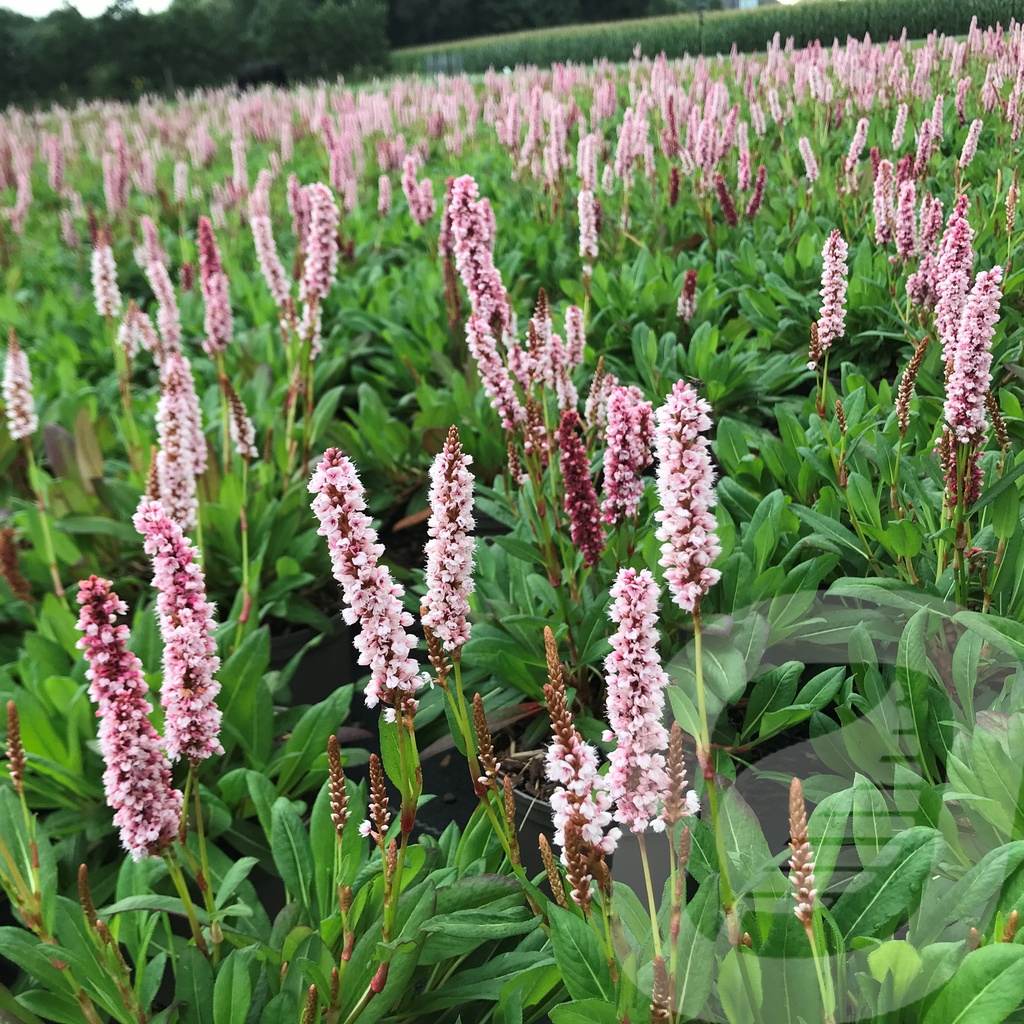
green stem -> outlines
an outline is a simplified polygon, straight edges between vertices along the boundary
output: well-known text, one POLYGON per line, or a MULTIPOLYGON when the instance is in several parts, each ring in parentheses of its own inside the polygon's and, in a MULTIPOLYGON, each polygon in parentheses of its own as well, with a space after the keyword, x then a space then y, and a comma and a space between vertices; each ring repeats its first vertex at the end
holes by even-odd
POLYGON ((52 538, 46 513, 44 493, 42 479, 35 461, 33 449, 29 438, 25 438, 25 448, 27 456, 29 476, 35 493, 37 509, 39 515, 43 537, 45 557, 49 566, 54 592, 66 610, 68 607, 65 592, 60 580, 52 538))
POLYGON ((730 880, 728 860, 720 824, 720 812, 714 779, 715 775, 706 705, 705 686, 702 663, 702 630, 700 609, 698 604, 693 611, 695 659, 695 669, 700 727, 701 731, 699 757, 706 785, 719 866, 722 904, 730 925, 734 925, 734 897, 730 880))
POLYGON ((141 444, 138 437, 137 425, 133 414, 130 378, 130 364, 127 354, 118 342, 116 328, 111 317, 107 316, 108 331, 114 352, 115 364, 125 418, 125 430, 129 461, 133 472, 140 473, 141 459, 141 444))
POLYGON ((234 647, 237 648, 241 642, 244 629, 249 617, 251 603, 250 588, 250 574, 248 548, 247 501, 249 456, 242 455, 241 485, 242 493, 239 513, 242 563, 242 604, 236 630, 234 647))
POLYGON ((195 912, 194 904, 179 866, 173 852, 169 850, 165 855, 165 859, 171 879, 182 901, 197 948, 205 955, 210 955, 195 912))
POLYGON ((742 944, 738 944, 736 948, 737 963, 746 995, 754 1018, 754 1024, 762 1024, 763 1019, 759 1002, 754 991, 747 965, 745 961, 749 951, 742 944))
MULTIPOLYGON (((466 753, 475 791, 482 772, 477 758, 474 731, 470 723, 468 707, 462 687, 460 662, 454 662, 454 670, 456 693, 452 694, 450 688, 444 687, 466 748, 466 753)), ((488 787, 479 797, 492 828, 502 847, 506 859, 513 871, 521 881, 528 881, 522 864, 517 864, 512 854, 512 838, 508 833, 510 825, 505 821, 504 814, 498 815, 491 802, 491 791, 488 787)), ((534 904, 531 896, 530 901, 532 908, 534 904)))
MULTIPOLYGON (((210 929, 213 945, 213 964, 219 962, 219 945, 222 939, 222 931, 217 916, 217 910, 210 885, 211 879, 205 837, 205 830, 198 779, 195 776, 192 788, 196 820, 196 831, 199 848, 203 883, 201 889, 207 911, 210 917, 210 929)), ((189 771, 190 775, 196 776, 195 766, 190 765, 189 771)))
POLYGON ((351 1012, 345 1019, 344 1024, 353 1024, 360 1016, 376 993, 372 986, 368 986, 358 1002, 351 1012))
POLYGON ((953 554, 955 590, 957 602, 962 608, 967 606, 969 595, 969 583, 964 551, 970 543, 969 521, 967 515, 966 498, 970 482, 968 478, 973 453, 967 446, 957 443, 956 460, 956 474, 957 500, 952 510, 953 516, 953 554))
POLYGON ((223 475, 227 476, 230 471, 231 453, 230 430, 230 417, 229 402, 227 390, 227 378, 225 373, 223 353, 217 353, 216 360, 221 395, 222 459, 223 475))
MULTIPOLYGON (((832 443, 831 434, 822 414, 822 430, 837 479, 838 488, 843 500, 852 525, 863 547, 868 561, 872 568, 879 577, 884 575, 873 554, 869 543, 864 533, 850 501, 847 488, 839 482, 841 463, 840 454, 832 443)), ((824 383, 822 389, 822 396, 824 396, 824 383)))
POLYGON ((681 918, 681 895, 679 883, 679 870, 678 855, 674 828, 670 827, 666 832, 669 848, 670 880, 669 879, 671 906, 670 913, 669 952, 669 966, 668 973, 673 1000, 676 989, 676 978, 678 966, 678 940, 679 922, 681 918))
POLYGON ((312 351, 306 367, 305 392, 305 412, 303 426, 303 476, 308 475, 308 470, 312 438, 312 427, 315 410, 314 379, 312 351))
POLYGON ((640 832, 636 834, 639 845, 652 928, 654 955, 658 958, 662 957, 660 930, 658 919, 657 906, 654 894, 652 880, 647 853, 644 833, 640 832))
POLYGON ((294 431, 299 388, 301 376, 301 368, 299 362, 300 352, 296 357, 290 377, 289 389, 286 398, 286 426, 285 430, 286 450, 286 479, 290 478, 294 463, 294 459, 297 447, 293 436, 294 431))
POLYGON ((406 854, 408 835, 403 829, 401 835, 395 869, 388 892, 388 901, 384 909, 384 919, 382 929, 382 937, 385 942, 389 941, 392 937, 397 916, 398 904, 401 892, 401 882, 406 854))
POLYGON ((809 925, 805 925, 805 932, 807 936, 814 964, 819 990, 823 1003, 824 1017, 826 1024, 834 1024, 834 1015, 836 1004, 836 999, 831 974, 825 970, 818 947, 815 923, 813 922, 809 925))

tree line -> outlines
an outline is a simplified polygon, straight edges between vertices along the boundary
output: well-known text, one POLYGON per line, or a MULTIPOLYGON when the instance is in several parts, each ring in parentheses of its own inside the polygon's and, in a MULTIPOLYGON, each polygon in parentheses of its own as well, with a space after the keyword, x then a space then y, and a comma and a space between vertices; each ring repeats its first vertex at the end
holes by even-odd
MULTIPOLYGON (((116 0, 99 18, 85 18, 69 4, 37 20, 4 9, 0 0, 0 105, 72 102, 78 98, 132 99, 145 92, 166 92, 232 83, 245 65, 263 61, 278 63, 290 81, 362 76, 387 69, 390 49, 532 28, 620 19, 689 10, 701 0, 174 0, 166 11, 150 14, 138 12, 133 0, 116 0)), ((710 0, 705 6, 720 7, 722 0, 710 0)))
POLYGON ((118 0, 97 18, 86 18, 69 5, 35 20, 0 7, 0 109, 9 104, 37 104, 95 98, 132 99, 146 92, 166 92, 232 83, 245 65, 266 60, 280 64, 290 80, 333 79, 340 74, 358 75, 384 69, 388 63, 387 8, 383 0, 174 0, 164 12, 144 14, 139 12, 131 0, 118 0))

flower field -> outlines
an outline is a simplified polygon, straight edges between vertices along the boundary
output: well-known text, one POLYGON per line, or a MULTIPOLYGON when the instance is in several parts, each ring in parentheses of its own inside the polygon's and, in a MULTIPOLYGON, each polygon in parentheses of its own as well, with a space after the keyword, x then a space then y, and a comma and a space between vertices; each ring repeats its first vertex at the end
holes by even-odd
POLYGON ((506 73, 194 94, 0 115, 0 321, 6 340, 0 460, 0 695, 8 708, 0 810, 0 1017, 24 1023, 298 1024, 419 1021, 481 1024, 649 1022, 995 1024, 1024 1018, 1024 945, 1015 941, 1024 899, 1024 276, 1019 172, 1024 124, 1024 28, 974 23, 967 35, 793 46, 778 38, 761 54, 521 67, 506 73))

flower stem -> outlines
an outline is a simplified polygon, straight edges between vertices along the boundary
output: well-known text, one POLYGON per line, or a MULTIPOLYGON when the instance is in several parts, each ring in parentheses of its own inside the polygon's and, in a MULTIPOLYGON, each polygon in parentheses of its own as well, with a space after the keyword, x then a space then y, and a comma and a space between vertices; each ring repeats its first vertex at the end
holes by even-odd
POLYGON ((223 353, 217 353, 216 360, 221 396, 221 413, 222 457, 223 474, 227 476, 230 471, 231 456, 229 400, 227 390, 227 378, 225 373, 223 353))
POLYGON ((657 908, 647 853, 644 832, 638 832, 637 837, 639 845, 652 928, 654 955, 659 958, 662 956, 660 931, 657 908))
POLYGON ((118 343, 116 330, 112 318, 107 316, 108 332, 111 338, 120 392, 125 415, 125 430, 129 462, 133 472, 139 473, 141 462, 141 444, 138 437, 137 426, 133 414, 130 379, 131 373, 130 363, 127 353, 118 343))
POLYGON ((195 776, 192 787, 196 820, 196 831, 200 854, 200 861, 203 881, 201 887, 205 905, 210 918, 211 939, 214 945, 213 952, 213 961, 215 965, 219 960, 219 944, 222 939, 222 933, 210 884, 211 879, 205 839, 205 831, 201 800, 201 795, 195 765, 190 765, 189 774, 195 776))
POLYGON ((37 510, 39 515, 44 545, 44 553, 50 571, 54 592, 63 606, 68 607, 64 589, 60 580, 52 538, 46 513, 43 486, 30 441, 27 437, 25 443, 30 481, 35 493, 37 510))
POLYGON ((730 929, 730 936, 739 929, 735 920, 734 897, 730 881, 728 860, 720 823, 720 812, 717 792, 714 779, 715 775, 706 705, 706 698, 702 662, 702 631, 700 609, 698 604, 693 611, 696 682, 701 733, 698 757, 701 764, 706 785, 719 866, 722 903, 730 929))
POLYGON ((247 508, 248 468, 249 457, 243 454, 242 459, 241 484, 242 495, 239 512, 242 566, 242 604, 237 625, 234 645, 236 649, 241 642, 244 628, 249 618, 251 603, 249 570, 247 508))
POLYGON ((196 946, 205 956, 209 956, 209 951, 195 912, 195 908, 184 878, 173 852, 167 850, 165 857, 171 879, 183 903, 196 946))

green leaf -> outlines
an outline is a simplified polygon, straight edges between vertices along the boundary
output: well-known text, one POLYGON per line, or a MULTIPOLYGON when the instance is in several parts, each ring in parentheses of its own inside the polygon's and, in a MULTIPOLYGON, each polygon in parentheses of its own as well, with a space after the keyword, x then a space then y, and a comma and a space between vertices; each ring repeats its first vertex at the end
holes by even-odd
POLYGON ((682 912, 678 944, 678 1000, 684 1017, 697 1017, 704 1008, 712 989, 715 960, 714 950, 721 928, 721 902, 718 873, 710 873, 682 912))
POLYGON ((872 950, 868 955, 868 963, 873 978, 882 984, 887 976, 892 977, 892 997, 895 1005, 903 1005, 910 986, 922 968, 922 958, 912 945, 905 941, 892 940, 884 943, 872 950))
POLYGON ((853 789, 853 833, 859 856, 864 867, 868 867, 891 836, 892 830, 889 815, 889 810, 884 797, 870 781, 858 773, 855 778, 853 789))
POLYGON ((813 265, 816 255, 816 248, 815 239, 811 232, 802 232, 796 248, 796 259, 802 269, 807 270, 813 265))
POLYGON ((222 710, 224 727, 228 734, 240 743, 254 764, 263 765, 269 752, 272 735, 273 708, 270 693, 262 680, 270 662, 270 640, 268 627, 261 627, 244 638, 237 650, 227 659, 217 675, 222 688, 218 703, 222 710))
POLYGON ((215 906, 222 907, 239 886, 248 876, 253 867, 258 863, 258 859, 254 857, 241 857, 233 863, 225 873, 216 892, 215 906))
POLYGON ((758 954, 761 975, 762 1005, 771 1011, 765 1014, 765 1022, 819 1022, 822 1018, 820 996, 806 932, 792 912, 792 900, 779 901, 783 909, 772 917, 771 928, 758 954))
POLYGON ((187 946, 179 955, 175 966, 176 987, 175 996, 186 1004, 180 1008, 180 1024, 215 1024, 213 1016, 213 1004, 211 997, 213 986, 213 975, 209 960, 194 946, 187 946))
POLYGON ((908 918, 921 900, 924 883, 938 862, 945 845, 941 835, 934 829, 917 826, 894 837, 882 850, 870 866, 854 878, 833 909, 833 916, 848 946, 854 937, 889 936, 899 922, 908 918))
POLYGON ((417 1012, 422 1020, 433 1020, 437 1018, 431 1011, 444 1007, 464 1007, 475 1001, 493 1002, 500 998, 502 992, 509 983, 522 984, 531 973, 539 975, 554 965, 554 961, 544 953, 516 951, 497 955, 476 967, 457 974, 442 987, 416 1001, 417 1012))
POLYGON ((731 949, 722 963, 718 978, 717 993, 730 1024, 754 1024, 761 1002, 758 998, 762 985, 760 965, 758 958, 752 951, 741 945, 737 948, 731 949), (749 992, 744 976, 744 971, 749 979, 749 992), (750 994, 755 998, 755 1005, 751 1007, 750 994), (740 956, 744 956, 744 963, 740 963, 740 956))
POLYGON ((773 865, 774 859, 754 811, 744 799, 737 787, 729 785, 721 794, 718 824, 727 854, 733 864, 732 883, 737 893, 745 893, 756 886, 765 874, 767 868, 773 865))
POLYGON ((955 619, 999 648, 1014 656, 1019 661, 1024 663, 1024 626, 1020 622, 986 613, 964 611, 956 614, 955 619))
POLYGON ((991 518, 993 529, 997 538, 1002 541, 1008 541, 1020 526, 1021 520, 1021 500, 1016 488, 1007 488, 1000 493, 992 503, 991 518))
POLYGON ((1011 488, 1016 488, 1016 481, 1024 472, 1024 459, 1021 459, 1014 467, 986 489, 972 507, 968 515, 972 517, 989 504, 995 501, 1005 491, 1011 488))
POLYGON ((441 916, 436 916, 424 926, 423 930, 428 933, 439 932, 447 935, 479 937, 481 941, 494 938, 503 938, 532 931, 537 923, 536 918, 526 906, 502 910, 501 915, 496 915, 494 909, 469 910, 441 916))
POLYGON ((1024 945, 997 943, 971 951, 924 1016, 922 1024, 1000 1024, 1019 1006, 1024 982, 1024 945))
POLYGON ((234 950, 219 967, 213 991, 213 1024, 245 1024, 250 1006, 252 990, 250 967, 251 953, 247 950, 234 950))
POLYGON ((909 712, 916 748, 909 751, 911 756, 921 767, 926 778, 931 779, 934 775, 934 756, 928 735, 929 691, 933 684, 928 668, 930 664, 927 653, 926 632, 930 612, 928 608, 921 608, 911 618, 904 629, 899 642, 895 676, 900 692, 900 702, 909 712))
POLYGON ((549 1013, 552 1024, 620 1024, 620 1017, 614 1004, 598 999, 589 998, 554 1006, 549 1013))
POLYGON ((792 505, 793 510, 799 519, 813 531, 813 536, 828 542, 826 547, 857 556, 862 560, 866 560, 866 552, 856 536, 835 520, 812 509, 798 505, 792 505))
POLYGON ((336 415, 338 404, 345 386, 339 385, 330 389, 317 398, 314 412, 311 423, 311 437, 314 442, 321 437, 326 426, 336 415))
POLYGON ((82 1009, 76 1000, 68 994, 31 989, 22 993, 16 998, 0 985, 0 1011, 5 1011, 0 1018, 21 1024, 45 1024, 35 1012, 43 1015, 47 1022, 53 1021, 59 1024, 79 1024, 82 1020, 82 1009))
POLYGON ((746 716, 743 729, 742 738, 746 739, 753 734, 763 715, 767 712, 779 710, 790 704, 795 696, 799 679, 804 667, 801 662, 790 661, 768 671, 758 678, 748 700, 746 716))
POLYGON ((599 997, 604 1001, 611 1002, 615 997, 615 991, 610 972, 596 935, 590 925, 574 912, 552 905, 549 910, 553 954, 571 998, 577 1000, 599 997))
POLYGON ((314 871, 313 860, 308 836, 295 807, 286 797, 276 799, 272 809, 272 848, 275 864, 290 894, 299 901, 305 909, 309 910, 313 883, 314 871))
POLYGON ((924 901, 917 919, 911 930, 911 937, 918 947, 936 940, 945 929, 956 925, 949 937, 966 934, 970 927, 983 925, 983 915, 998 899, 1007 879, 1011 878, 1024 861, 1024 840, 1005 844, 990 851, 964 873, 940 898, 924 901))
POLYGON ((137 545, 139 541, 139 535, 130 523, 101 516, 74 515, 58 519, 55 524, 56 529, 68 534, 77 535, 99 535, 110 536, 128 545, 137 545))

